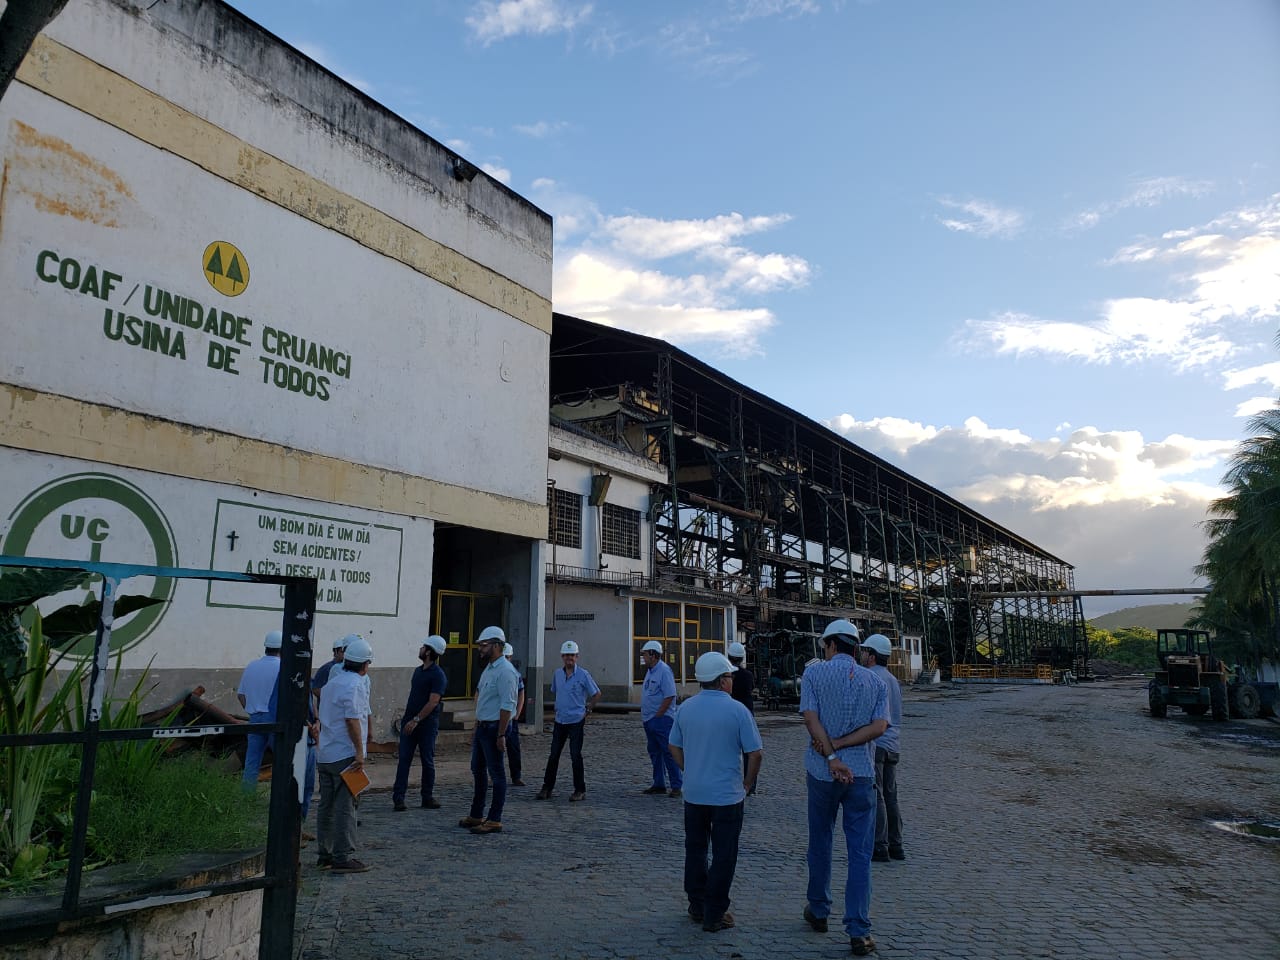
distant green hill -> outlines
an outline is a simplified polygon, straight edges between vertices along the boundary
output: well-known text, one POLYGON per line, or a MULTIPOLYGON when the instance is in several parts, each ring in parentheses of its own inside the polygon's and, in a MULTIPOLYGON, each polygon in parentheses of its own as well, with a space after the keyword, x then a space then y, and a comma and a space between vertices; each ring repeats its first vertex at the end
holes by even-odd
POLYGON ((1090 620, 1090 624, 1096 628, 1112 631, 1124 627, 1144 627, 1152 630, 1183 626, 1186 620, 1191 614, 1194 603, 1165 603, 1131 607, 1096 617, 1090 620))

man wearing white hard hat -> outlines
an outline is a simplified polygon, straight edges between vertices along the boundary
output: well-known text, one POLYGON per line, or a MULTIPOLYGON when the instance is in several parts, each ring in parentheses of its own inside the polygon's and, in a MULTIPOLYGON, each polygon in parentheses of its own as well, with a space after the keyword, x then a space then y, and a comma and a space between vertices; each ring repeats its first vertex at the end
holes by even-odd
POLYGON ((319 711, 320 735, 317 753, 320 798, 317 811, 318 866, 339 873, 362 873, 370 868, 354 857, 357 839, 356 798, 342 777, 343 772, 363 772, 365 762, 370 706, 367 673, 373 658, 373 650, 367 640, 355 634, 354 639, 349 638, 341 666, 334 669, 321 691, 319 711))
POLYGON ((905 860, 902 838, 902 822, 897 794, 896 776, 900 755, 900 737, 899 730, 902 720, 902 695, 899 681, 887 667, 892 649, 888 638, 880 634, 873 634, 861 642, 862 664, 884 683, 888 697, 889 726, 883 735, 874 741, 876 784, 878 797, 873 861, 905 860))
POLYGON ((431 635, 420 643, 418 654, 421 665, 412 672, 410 690, 400 725, 398 764, 392 793, 393 809, 398 812, 406 810, 405 800, 409 774, 415 752, 420 756, 422 769, 421 792, 421 808, 440 809, 441 803, 434 798, 435 775, 434 751, 439 728, 442 701, 448 678, 438 662, 447 647, 443 636, 431 635))
MULTIPOLYGON (((241 707, 247 712, 250 723, 271 723, 275 718, 270 703, 277 681, 281 662, 282 634, 278 629, 266 634, 264 641, 264 654, 246 665, 236 691, 241 707)), ((242 782, 245 789, 251 791, 256 788, 262 760, 266 749, 270 742, 270 733, 248 733, 246 739, 246 752, 242 782)))
POLYGON ((754 788, 762 760, 762 742, 752 715, 730 696, 734 667, 721 652, 707 652, 695 662, 695 676, 702 690, 680 706, 670 736, 670 751, 684 773, 684 812, 685 846, 684 887, 688 900, 688 914, 709 933, 735 926, 735 917, 728 911, 747 794, 754 788), (747 758, 745 776, 741 767, 744 754, 747 758))
POLYGON ((650 639, 640 649, 646 672, 642 686, 641 709, 642 725, 646 735, 646 744, 652 767, 652 785, 641 792, 650 795, 668 794, 674 798, 682 795, 683 775, 669 750, 669 735, 674 720, 676 689, 672 670, 664 661, 662 643, 650 639))
POLYGON ((832 905, 831 884, 833 829, 840 811, 847 850, 847 873, 844 900, 843 924, 854 955, 865 956, 875 950, 869 915, 871 890, 871 859, 874 843, 876 799, 873 740, 884 732, 888 724, 887 693, 879 679, 855 662, 859 639, 857 628, 847 620, 838 619, 827 626, 822 636, 825 660, 807 665, 802 677, 800 708, 811 740, 804 759, 808 800, 808 884, 803 917, 814 931, 826 933, 832 905))
POLYGON ((311 689, 315 703, 318 709, 321 688, 326 684, 333 669, 342 662, 347 644, 359 636, 355 634, 349 634, 334 641, 332 649, 332 659, 316 669, 311 682, 311 689))
POLYGON ((544 800, 551 798, 556 780, 561 753, 567 739, 570 746, 574 790, 570 797, 571 802, 585 800, 585 773, 582 750, 585 721, 601 694, 601 690, 587 670, 578 665, 579 646, 575 641, 567 640, 561 646, 562 667, 553 673, 551 686, 555 702, 555 718, 552 741, 542 787, 535 799, 544 800))
POLYGON ((485 666, 477 685, 476 700, 476 724, 471 745, 471 768, 474 786, 473 797, 469 814, 459 821, 459 825, 480 836, 501 832, 507 789, 506 773, 503 758, 507 741, 507 729, 516 709, 518 690, 518 676, 516 670, 503 656, 506 640, 504 631, 499 626, 487 626, 475 641, 479 659, 485 666), (490 780, 494 786, 487 817, 484 810, 490 780))

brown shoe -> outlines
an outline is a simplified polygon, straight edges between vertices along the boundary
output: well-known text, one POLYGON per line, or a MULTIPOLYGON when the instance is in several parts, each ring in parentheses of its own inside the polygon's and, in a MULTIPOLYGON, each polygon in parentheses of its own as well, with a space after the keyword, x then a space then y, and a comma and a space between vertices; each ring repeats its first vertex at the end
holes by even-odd
POLYGON ((501 832, 503 828, 501 822, 485 820, 479 824, 471 827, 470 832, 479 835, 483 835, 501 832))
POLYGON ((343 873, 357 873, 366 872, 371 868, 357 859, 349 859, 345 861, 335 861, 332 865, 331 870, 334 874, 343 873))
POLYGON ((471 828, 476 827, 485 822, 482 818, 467 816, 459 820, 458 826, 462 828, 471 828))
POLYGON ((875 951, 876 947, 876 942, 870 935, 862 937, 851 937, 850 943, 852 953, 857 956, 866 956, 875 951))
POLYGON ((675 788, 668 791, 668 796, 674 798, 682 798, 682 788, 675 788))
POLYGON ((577 791, 572 793, 569 799, 572 802, 585 801, 585 791, 577 791))
POLYGON ((703 928, 704 932, 717 932, 724 929, 733 928, 735 925, 735 919, 732 913, 726 912, 720 918, 713 920, 708 920, 704 919, 703 928))

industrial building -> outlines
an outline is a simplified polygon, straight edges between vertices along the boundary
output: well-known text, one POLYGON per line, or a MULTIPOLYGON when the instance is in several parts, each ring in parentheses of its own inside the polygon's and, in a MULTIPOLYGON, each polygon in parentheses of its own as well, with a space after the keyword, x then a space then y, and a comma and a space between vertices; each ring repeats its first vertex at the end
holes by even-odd
MULTIPOLYGON (((621 632, 625 616, 633 684, 643 679, 637 651, 645 639, 661 639, 678 680, 707 644, 742 639, 757 651, 756 671, 794 675, 803 664, 778 660, 797 656, 787 638, 810 637, 836 616, 891 636, 913 669, 935 663, 944 676, 956 665, 1042 665, 1082 671, 1088 654, 1078 599, 1002 597, 1003 593, 1073 589, 1071 565, 814 421, 751 389, 668 343, 557 313, 553 323, 550 366, 551 416, 620 455, 658 467, 647 508, 629 522, 646 540, 620 574, 613 550, 575 554, 573 563, 548 563, 549 595, 596 586, 597 606, 611 610, 609 633, 621 632)), ((559 631, 591 612, 566 608, 561 598, 552 625, 559 631)), ((579 488, 598 491, 611 472, 601 460, 593 482, 579 488)), ((557 500, 560 529, 578 522, 557 500)), ((608 525, 607 497, 596 522, 608 525)))

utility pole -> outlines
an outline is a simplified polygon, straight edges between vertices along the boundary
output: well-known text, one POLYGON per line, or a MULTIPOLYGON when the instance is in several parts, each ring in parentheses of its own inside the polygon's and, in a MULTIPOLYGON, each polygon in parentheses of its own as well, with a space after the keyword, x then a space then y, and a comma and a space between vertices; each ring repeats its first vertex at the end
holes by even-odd
POLYGON ((0 17, 0 99, 2 99, 10 83, 14 78, 22 61, 30 49, 36 37, 61 11, 68 0, 10 0, 0 17))

